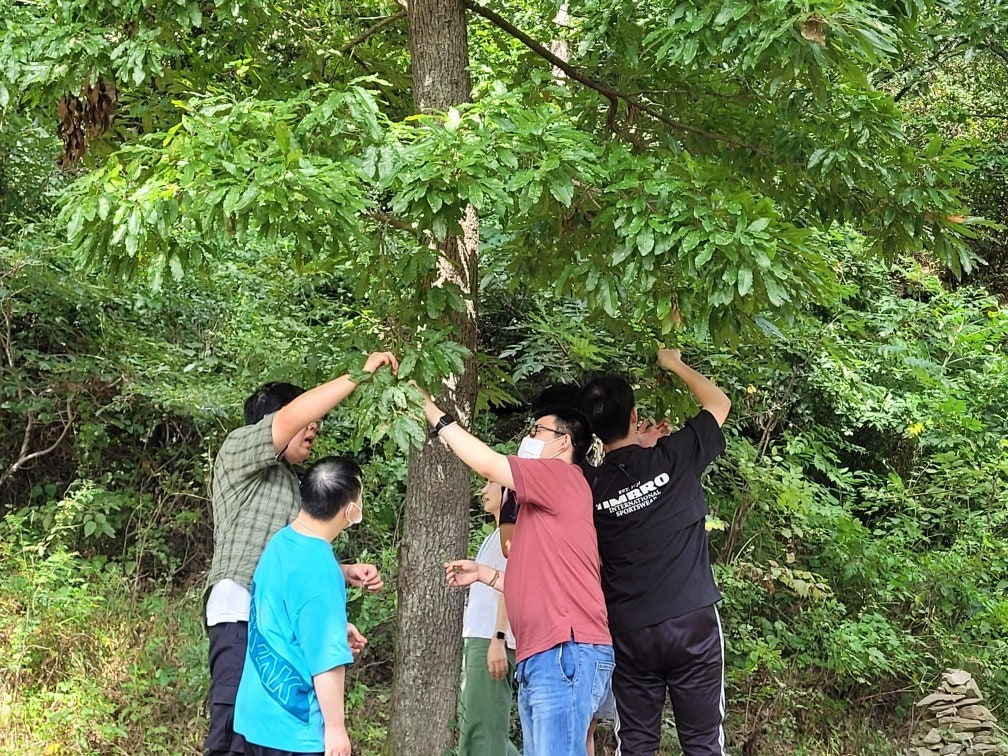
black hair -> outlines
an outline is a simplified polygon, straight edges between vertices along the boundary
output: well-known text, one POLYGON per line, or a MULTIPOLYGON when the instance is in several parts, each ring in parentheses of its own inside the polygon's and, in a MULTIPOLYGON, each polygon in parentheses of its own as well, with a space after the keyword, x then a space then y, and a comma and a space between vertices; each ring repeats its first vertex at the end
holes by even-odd
POLYGON ((247 398, 243 406, 244 418, 247 425, 252 425, 257 423, 267 415, 277 411, 304 392, 303 388, 289 383, 279 382, 268 382, 247 398))
POLYGON ((350 457, 330 456, 321 459, 312 465, 303 476, 300 483, 301 507, 306 513, 317 520, 330 521, 352 501, 357 500, 362 490, 362 472, 357 462, 350 457))
POLYGON ((608 374, 593 379, 583 388, 581 408, 591 423, 595 433, 605 444, 610 444, 627 436, 629 432, 631 417, 635 404, 632 386, 622 377, 614 374, 608 374))
POLYGON ((576 409, 580 409, 581 394, 582 388, 576 384, 569 384, 559 383, 548 386, 541 391, 531 403, 530 408, 533 414, 542 408, 547 407, 565 406, 576 409))
POLYGON ((592 429, 586 417, 578 410, 569 406, 555 405, 551 407, 541 407, 532 414, 536 420, 546 416, 553 416, 556 421, 556 429, 563 434, 567 434, 571 437, 573 449, 573 463, 580 465, 592 444, 592 429))

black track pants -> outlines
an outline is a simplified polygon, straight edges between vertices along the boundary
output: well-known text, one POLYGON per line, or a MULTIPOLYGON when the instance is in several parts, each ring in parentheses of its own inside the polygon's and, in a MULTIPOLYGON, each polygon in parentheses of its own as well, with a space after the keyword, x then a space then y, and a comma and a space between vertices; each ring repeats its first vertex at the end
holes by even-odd
POLYGON ((671 700, 679 739, 684 756, 724 756, 723 722, 725 707, 724 690, 723 639, 717 608, 712 605, 649 627, 613 635, 616 665, 612 680, 617 712, 615 731, 617 739, 617 756, 655 756, 659 749, 661 734, 661 716, 667 692, 671 700))
POLYGON ((208 695, 209 703, 209 728, 204 745, 204 756, 232 756, 245 753, 245 739, 233 730, 235 699, 245 659, 247 644, 247 622, 228 622, 209 627, 209 646, 210 686, 208 695))

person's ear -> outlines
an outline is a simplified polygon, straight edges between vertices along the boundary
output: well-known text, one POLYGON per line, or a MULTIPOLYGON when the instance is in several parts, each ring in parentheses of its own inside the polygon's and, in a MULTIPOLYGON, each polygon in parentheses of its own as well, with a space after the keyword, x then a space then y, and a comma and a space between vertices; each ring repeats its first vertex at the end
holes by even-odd
POLYGON ((639 422, 639 417, 637 408, 634 406, 631 413, 630 420, 630 428, 635 430, 639 422))

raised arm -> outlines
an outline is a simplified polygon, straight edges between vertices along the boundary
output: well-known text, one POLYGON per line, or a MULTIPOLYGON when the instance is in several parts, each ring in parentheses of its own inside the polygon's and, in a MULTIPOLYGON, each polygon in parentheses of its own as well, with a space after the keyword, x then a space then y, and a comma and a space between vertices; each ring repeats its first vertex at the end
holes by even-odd
MULTIPOLYGON (((357 386, 348 373, 337 378, 315 387, 300 395, 280 409, 273 418, 272 427, 273 442, 276 452, 281 452, 302 429, 321 418, 350 395, 357 386)), ((398 363, 396 357, 390 352, 373 352, 367 359, 363 368, 365 372, 373 373, 383 365, 389 365, 393 372, 398 372, 398 363)))
POLYGON ((731 402, 727 395, 708 378, 687 365, 682 360, 680 350, 664 348, 657 352, 658 363, 661 368, 676 375, 681 379, 703 408, 709 411, 717 421, 719 425, 723 425, 730 411, 731 402))
POLYGON ((429 395, 425 394, 425 413, 431 426, 437 428, 439 437, 444 440, 461 461, 481 476, 511 489, 515 487, 510 465, 506 456, 496 451, 464 429, 454 420, 440 410, 429 395))

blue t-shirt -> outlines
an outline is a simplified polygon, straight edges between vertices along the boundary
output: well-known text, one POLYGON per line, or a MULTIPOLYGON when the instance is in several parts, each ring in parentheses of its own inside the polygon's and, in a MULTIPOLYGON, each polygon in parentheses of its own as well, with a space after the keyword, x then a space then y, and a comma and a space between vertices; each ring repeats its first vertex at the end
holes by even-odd
POLYGON ((300 752, 318 752, 324 750, 324 725, 312 678, 335 667, 352 663, 353 658, 347 642, 346 594, 345 581, 330 544, 320 539, 303 535, 287 526, 276 533, 266 546, 253 577, 247 652, 235 706, 235 729, 251 743, 276 749, 300 752))

